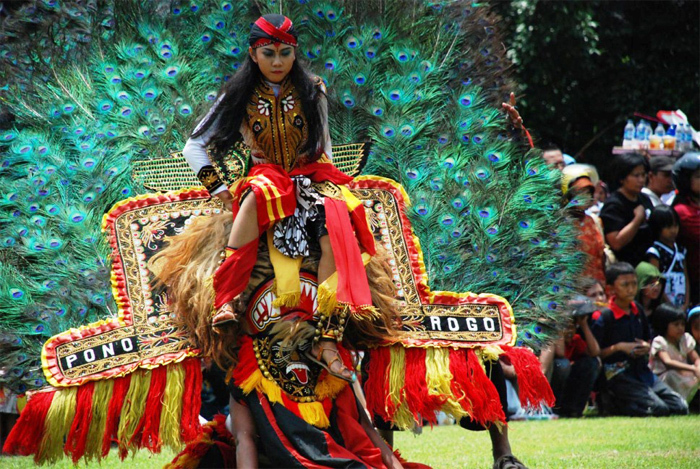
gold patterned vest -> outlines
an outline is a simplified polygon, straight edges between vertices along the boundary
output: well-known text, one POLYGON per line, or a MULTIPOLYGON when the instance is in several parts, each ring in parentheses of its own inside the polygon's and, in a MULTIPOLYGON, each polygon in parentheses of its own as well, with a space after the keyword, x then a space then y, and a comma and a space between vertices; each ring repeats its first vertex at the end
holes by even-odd
POLYGON ((263 158, 269 163, 280 165, 287 171, 294 169, 299 159, 299 151, 308 138, 308 126, 303 112, 301 108, 301 99, 288 76, 281 84, 277 98, 272 87, 263 81, 256 88, 247 106, 247 125, 252 135, 251 152, 255 157, 263 158))

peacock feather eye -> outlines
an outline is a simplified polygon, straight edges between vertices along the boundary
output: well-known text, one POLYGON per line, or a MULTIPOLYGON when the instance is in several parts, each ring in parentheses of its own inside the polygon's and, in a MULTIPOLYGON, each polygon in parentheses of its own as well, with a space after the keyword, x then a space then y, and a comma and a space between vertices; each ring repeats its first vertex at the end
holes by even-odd
POLYGON ((381 30, 379 28, 375 28, 373 31, 372 36, 373 39, 378 40, 382 39, 383 38, 383 34, 381 30))
POLYGON ((221 2, 220 6, 223 11, 227 12, 231 10, 232 9, 232 5, 231 2, 225 1, 223 2, 221 2))
POLYGON ((12 288, 11 290, 10 288, 10 294, 12 298, 16 300, 20 299, 24 297, 24 292, 21 290, 16 288, 12 288))
POLYGON ((210 35, 205 33, 205 34, 202 35, 200 39, 202 41, 200 42, 206 43, 210 42, 212 38, 210 35))
POLYGON ((346 47, 352 50, 356 49, 359 47, 361 47, 362 43, 359 39, 353 36, 350 36, 345 42, 346 47))
POLYGON ((68 114, 72 113, 75 109, 75 105, 71 103, 67 103, 63 105, 63 112, 64 114, 68 114))
POLYGON ((382 133, 385 137, 392 138, 395 136, 395 129, 391 126, 387 125, 382 127, 382 133))
POLYGON ((474 173, 477 178, 481 180, 483 180, 488 179, 491 175, 491 174, 487 169, 483 168, 478 168, 474 173))
POLYGON ((470 107, 472 103, 473 97, 471 94, 468 94, 460 96, 459 101, 460 106, 465 107, 470 107))
POLYGON ((456 239, 461 237, 462 235, 462 231, 459 229, 453 229, 450 234, 452 238, 456 239))
POLYGON ((3 238, 2 245, 6 247, 11 247, 15 245, 16 241, 14 238, 10 237, 3 238))
POLYGON ((164 73, 167 77, 171 78, 175 77, 178 73, 179 72, 179 68, 175 66, 169 66, 171 67, 167 67, 164 71, 164 73))
POLYGON ((411 125, 405 124, 400 128, 400 132, 402 136, 406 137, 410 137, 414 134, 414 129, 411 125))
POLYGON ((177 16, 181 14, 182 13, 182 9, 181 8, 176 6, 177 7, 173 7, 172 11, 173 15, 177 16))
POLYGON ((123 81, 122 80, 120 76, 115 74, 116 75, 111 75, 109 78, 109 82, 112 84, 119 84, 123 81))
POLYGON ((496 152, 492 152, 487 155, 488 160, 494 163, 501 161, 502 157, 502 156, 500 153, 496 152))
POLYGON ((423 216, 427 215, 429 212, 428 206, 424 204, 419 204, 415 206, 415 211, 418 215, 423 216))
POLYGON ((393 101, 397 101, 401 99, 402 94, 400 90, 396 89, 389 91, 389 98, 393 101))
POLYGON ((325 69, 330 70, 335 70, 337 63, 334 59, 327 59, 324 64, 325 69))
POLYGON ((376 57, 377 53, 377 52, 376 48, 372 47, 370 47, 366 49, 365 56, 369 59, 373 59, 376 57))
POLYGON ((419 173, 417 170, 409 169, 410 170, 406 170, 405 174, 409 179, 414 180, 418 179, 419 175, 419 173))
POLYGON ((10 130, 3 133, 0 139, 3 142, 10 142, 14 140, 17 136, 16 132, 10 130))
POLYGON ((376 106, 375 105, 372 109, 372 114, 378 117, 381 117, 384 113, 384 112, 383 108, 376 106))
POLYGON ((483 136, 480 134, 478 134, 473 136, 472 141, 476 144, 481 144, 483 140, 483 136))
POLYGON ((365 74, 359 73, 354 77, 354 82, 359 85, 364 85, 366 82, 366 76, 364 75, 365 74))

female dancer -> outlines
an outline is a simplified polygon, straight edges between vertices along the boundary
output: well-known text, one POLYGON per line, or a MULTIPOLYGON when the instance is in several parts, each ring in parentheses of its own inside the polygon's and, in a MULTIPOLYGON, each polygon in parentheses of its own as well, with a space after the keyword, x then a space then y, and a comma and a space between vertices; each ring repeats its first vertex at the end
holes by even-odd
POLYGON ((400 465, 387 446, 381 441, 356 401, 348 382, 356 381, 349 353, 338 344, 354 329, 353 340, 368 341, 391 338, 394 328, 393 286, 386 266, 381 266, 362 205, 345 186, 351 179, 332 165, 325 88, 321 80, 308 74, 296 59, 296 35, 291 20, 281 15, 265 15, 252 24, 248 59, 226 85, 215 104, 195 130, 182 152, 207 189, 233 211, 233 222, 216 217, 198 219, 154 259, 160 280, 169 287, 174 311, 189 316, 198 348, 236 364, 232 371, 234 403, 231 410, 239 464, 255 465, 255 435, 274 465, 321 463, 330 467, 353 460, 370 467, 400 465), (248 314, 238 323, 242 312, 250 295, 249 281, 259 256, 268 256, 274 272, 275 303, 280 312, 276 320, 262 324, 248 314), (228 188, 219 178, 213 164, 224 166, 228 153, 241 142, 250 148, 250 171, 228 188), (310 312, 302 303, 300 268, 312 252, 321 251, 317 267, 318 309, 310 312), (232 356, 229 324, 242 329, 237 356, 232 356), (206 299, 213 299, 209 331, 203 331, 202 310, 212 305, 206 299), (212 267, 211 245, 218 251, 226 244, 219 267, 212 267), (213 272, 213 292, 205 280, 213 272), (222 234, 231 225, 227 244, 222 234), (309 373, 291 373, 304 366, 309 373), (212 325, 219 334, 219 341, 211 332, 212 325), (267 243, 258 242, 265 234, 267 243))

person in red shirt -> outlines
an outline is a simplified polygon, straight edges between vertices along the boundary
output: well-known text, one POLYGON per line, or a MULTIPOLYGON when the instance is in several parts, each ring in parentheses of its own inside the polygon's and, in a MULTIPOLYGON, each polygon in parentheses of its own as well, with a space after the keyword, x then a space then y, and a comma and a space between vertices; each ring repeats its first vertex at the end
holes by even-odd
POLYGON ((700 153, 695 152, 686 154, 674 164, 672 175, 678 192, 672 204, 680 219, 680 229, 677 239, 678 243, 687 249, 686 264, 688 271, 688 279, 690 283, 690 306, 700 304, 700 153))
POLYGON ((589 396, 602 366, 597 356, 601 353, 598 344, 589 327, 588 320, 590 316, 597 308, 589 298, 579 295, 570 302, 569 306, 573 308, 571 325, 564 334, 564 357, 569 360, 571 366, 569 376, 564 387, 564 391, 558 404, 558 414, 563 417, 581 417, 589 396))

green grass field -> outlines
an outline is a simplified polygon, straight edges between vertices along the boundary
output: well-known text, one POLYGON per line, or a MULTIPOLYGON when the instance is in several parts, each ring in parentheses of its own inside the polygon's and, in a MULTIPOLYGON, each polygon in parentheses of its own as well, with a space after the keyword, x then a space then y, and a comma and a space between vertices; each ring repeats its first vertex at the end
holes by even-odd
MULTIPOLYGON (((694 469, 700 467, 700 415, 685 417, 655 418, 588 418, 576 420, 564 420, 511 422, 509 433, 514 454, 531 468, 612 468, 653 468, 694 469)), ((490 439, 486 432, 468 432, 456 426, 441 426, 433 429, 427 428, 418 436, 405 432, 396 435, 396 445, 406 459, 425 463, 437 468, 491 468, 490 439)), ((157 456, 143 452, 121 463, 113 450, 108 459, 101 464, 93 463, 86 466, 92 468, 159 468, 172 459, 173 455, 169 450, 157 456)), ((31 458, 1 457, 0 468, 34 468, 31 458)), ((69 469, 74 466, 67 460, 53 467, 69 469)))

